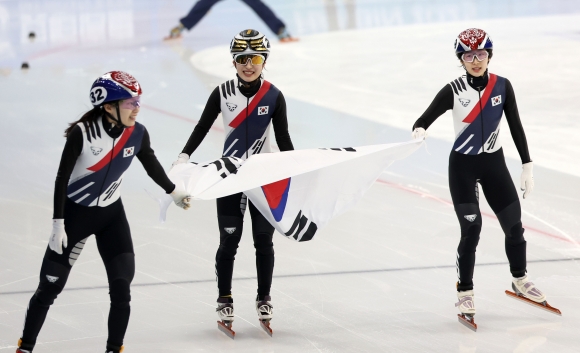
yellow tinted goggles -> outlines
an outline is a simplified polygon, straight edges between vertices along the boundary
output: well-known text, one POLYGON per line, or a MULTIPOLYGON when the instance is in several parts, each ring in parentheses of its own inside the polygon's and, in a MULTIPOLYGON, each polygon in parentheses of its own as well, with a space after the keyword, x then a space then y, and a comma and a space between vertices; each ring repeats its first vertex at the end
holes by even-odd
POLYGON ((258 65, 262 64, 266 61, 265 60, 264 56, 257 54, 248 54, 244 55, 237 55, 234 59, 236 63, 243 65, 247 65, 248 61, 250 61, 252 65, 258 65))

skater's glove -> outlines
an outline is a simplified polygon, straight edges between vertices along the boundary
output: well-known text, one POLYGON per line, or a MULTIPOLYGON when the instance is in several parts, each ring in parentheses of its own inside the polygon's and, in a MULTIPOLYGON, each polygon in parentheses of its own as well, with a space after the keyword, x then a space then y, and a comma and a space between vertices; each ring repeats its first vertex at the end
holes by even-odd
POLYGON ((179 154, 178 158, 174 163, 173 161, 172 166, 170 170, 175 166, 179 164, 187 163, 188 162, 190 157, 189 155, 185 153, 180 153, 182 154, 179 154))
POLYGON ((521 190, 524 191, 523 197, 524 199, 532 193, 534 187, 533 170, 533 162, 529 162, 522 165, 523 171, 522 169, 521 180, 521 190))
POLYGON ((59 254, 63 254, 63 248, 66 248, 68 240, 66 235, 64 223, 64 219, 53 219, 53 228, 49 240, 49 248, 59 254))
POLYGON ((185 210, 189 209, 191 205, 190 204, 191 196, 189 192, 182 187, 177 185, 176 184, 174 191, 170 194, 174 201, 176 205, 184 209, 185 210))
POLYGON ((412 138, 415 139, 426 139, 427 135, 428 135, 425 129, 418 127, 420 128, 415 128, 412 133, 412 138))

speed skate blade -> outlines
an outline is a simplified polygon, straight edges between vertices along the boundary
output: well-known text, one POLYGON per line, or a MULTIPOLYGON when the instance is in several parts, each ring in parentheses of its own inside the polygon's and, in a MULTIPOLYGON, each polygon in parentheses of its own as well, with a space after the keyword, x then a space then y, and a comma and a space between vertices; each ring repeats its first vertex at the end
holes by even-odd
POLYGON ((513 292, 506 290, 505 293, 508 296, 526 303, 538 308, 545 310, 549 312, 557 315, 562 316, 562 314, 560 310, 556 308, 553 307, 546 302, 545 301, 545 306, 544 304, 535 302, 529 299, 522 296, 520 296, 513 292))
POLYGON ((264 320, 265 321, 259 320, 260 321, 260 325, 265 332, 270 336, 272 337, 273 332, 270 326, 270 321, 264 320))
POLYGON ((474 322, 473 317, 470 319, 468 319, 465 315, 461 314, 458 314, 458 321, 465 326, 475 332, 477 331, 477 324, 474 322))
POLYGON ((235 332, 231 329, 232 325, 231 323, 227 324, 227 323, 221 321, 217 321, 218 327, 219 330, 223 332, 228 336, 233 339, 234 339, 235 335, 235 332))

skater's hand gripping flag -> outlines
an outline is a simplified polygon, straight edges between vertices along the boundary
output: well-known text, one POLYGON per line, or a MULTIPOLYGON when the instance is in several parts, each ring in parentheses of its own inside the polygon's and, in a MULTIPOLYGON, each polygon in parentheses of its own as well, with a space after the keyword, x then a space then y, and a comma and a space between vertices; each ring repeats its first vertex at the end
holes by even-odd
POLYGON ((68 240, 66 235, 64 223, 64 219, 53 219, 53 226, 51 234, 49 240, 49 248, 59 254, 63 254, 63 248, 66 248, 68 244, 67 245, 68 240))
MULTIPOLYGON (((207 163, 195 164, 189 163, 176 165, 168 174, 171 180, 177 185, 183 184, 194 200, 208 200, 244 192, 258 209, 281 234, 298 241, 310 240, 314 234, 334 217, 354 206, 364 193, 388 166, 396 160, 405 158, 419 148, 423 141, 415 140, 403 143, 367 146, 352 148, 328 148, 291 151, 253 155, 245 161, 231 157, 224 157, 207 163)), ((165 213, 171 201, 161 200, 161 219, 165 220, 165 213)))
POLYGON ((532 193, 534 187, 533 170, 533 162, 529 162, 522 165, 521 184, 521 190, 524 191, 523 197, 524 199, 532 193))

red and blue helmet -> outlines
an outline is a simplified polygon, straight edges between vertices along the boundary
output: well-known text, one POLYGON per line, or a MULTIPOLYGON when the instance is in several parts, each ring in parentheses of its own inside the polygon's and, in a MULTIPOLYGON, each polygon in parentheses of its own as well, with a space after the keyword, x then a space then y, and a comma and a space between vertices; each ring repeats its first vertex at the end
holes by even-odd
POLYGON ((465 30, 459 34, 455 41, 455 53, 458 55, 468 51, 480 49, 493 50, 493 43, 490 37, 484 30, 475 28, 471 28, 465 30))
POLYGON ((131 75, 122 71, 112 71, 103 75, 95 80, 91 88, 90 95, 90 99, 93 106, 101 106, 105 103, 127 99, 139 96, 142 94, 142 89, 138 81, 131 75))

